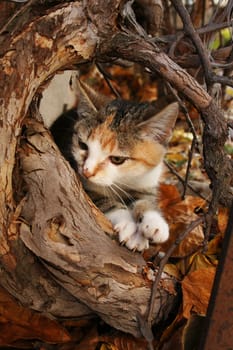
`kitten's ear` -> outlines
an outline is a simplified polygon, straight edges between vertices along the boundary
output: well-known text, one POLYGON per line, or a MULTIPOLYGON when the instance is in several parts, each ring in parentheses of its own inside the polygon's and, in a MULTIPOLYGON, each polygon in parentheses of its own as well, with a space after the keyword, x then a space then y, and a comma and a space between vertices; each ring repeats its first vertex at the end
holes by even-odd
POLYGON ((177 102, 170 104, 158 113, 144 121, 138 125, 141 130, 141 134, 145 137, 152 137, 162 144, 167 144, 171 136, 178 114, 179 110, 179 106, 177 102))
POLYGON ((79 78, 76 74, 71 76, 71 88, 77 92, 78 98, 78 109, 81 113, 83 112, 87 112, 92 113, 95 115, 100 109, 102 107, 108 103, 109 103, 111 99, 106 96, 101 94, 97 92, 93 89, 87 84, 79 79, 79 78))

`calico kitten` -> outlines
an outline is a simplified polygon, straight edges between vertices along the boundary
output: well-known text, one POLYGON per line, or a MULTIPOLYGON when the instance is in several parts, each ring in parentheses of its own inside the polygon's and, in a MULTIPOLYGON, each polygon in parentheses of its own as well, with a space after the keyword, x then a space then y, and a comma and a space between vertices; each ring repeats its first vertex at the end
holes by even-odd
POLYGON ((141 251, 149 247, 149 241, 156 243, 161 243, 167 240, 169 236, 169 227, 156 206, 156 197, 157 189, 163 168, 163 160, 167 144, 178 114, 178 103, 172 103, 157 114, 154 107, 148 103, 137 103, 126 101, 120 99, 112 100, 95 92, 81 81, 79 85, 80 95, 78 109, 66 112, 56 120, 51 129, 55 141, 65 157, 79 174, 82 180, 85 189, 94 202, 105 214, 112 223, 115 231, 119 234, 119 241, 124 244, 130 249, 141 251))

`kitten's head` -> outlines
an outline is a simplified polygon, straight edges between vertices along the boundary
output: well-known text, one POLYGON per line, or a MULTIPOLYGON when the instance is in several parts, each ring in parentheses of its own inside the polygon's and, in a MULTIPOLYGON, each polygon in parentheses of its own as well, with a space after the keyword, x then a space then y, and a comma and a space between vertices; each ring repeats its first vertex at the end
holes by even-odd
MULTIPOLYGON (((79 119, 74 128, 74 133, 72 143, 72 152, 74 157, 77 162, 80 175, 87 179, 92 183, 103 186, 109 186, 116 184, 134 189, 138 188, 144 177, 154 171, 157 167, 160 168, 162 163, 166 148, 165 147, 168 141, 178 113, 178 104, 174 103, 169 105, 158 114, 150 103, 135 103, 122 100, 109 100, 101 95, 99 96, 87 86, 81 82, 81 96, 78 109, 79 119)), ((144 184, 149 187, 154 184, 144 184)))

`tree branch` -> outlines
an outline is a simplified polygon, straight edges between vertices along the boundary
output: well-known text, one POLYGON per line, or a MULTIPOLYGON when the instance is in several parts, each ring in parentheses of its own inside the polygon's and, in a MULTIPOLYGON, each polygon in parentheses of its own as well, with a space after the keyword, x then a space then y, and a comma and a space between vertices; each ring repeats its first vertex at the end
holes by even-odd
POLYGON ((171 0, 172 3, 174 7, 180 16, 184 26, 184 30, 189 36, 196 48, 202 63, 205 74, 205 78, 206 80, 207 86, 210 84, 211 80, 211 65, 209 60, 208 53, 200 38, 198 34, 195 30, 188 12, 182 2, 183 1, 177 0, 171 0))
MULTIPOLYGON (((24 220, 20 227, 21 238, 25 244, 36 256, 40 258, 61 286, 96 313, 106 322, 116 328, 137 336, 141 335, 137 320, 137 315, 145 313, 148 307, 150 298, 150 283, 144 279, 142 272, 145 266, 145 261, 139 253, 133 253, 114 240, 115 236, 108 236, 103 231, 111 233, 111 226, 104 215, 98 210, 84 192, 76 175, 52 143, 51 139, 45 130, 39 125, 30 121, 28 132, 21 147, 20 156, 24 179, 28 188, 28 195, 21 214, 24 220)), ((157 323, 160 318, 159 310, 163 302, 171 307, 175 296, 162 289, 159 292, 160 297, 152 312, 157 323)), ((165 279, 171 279, 166 274, 165 279)))

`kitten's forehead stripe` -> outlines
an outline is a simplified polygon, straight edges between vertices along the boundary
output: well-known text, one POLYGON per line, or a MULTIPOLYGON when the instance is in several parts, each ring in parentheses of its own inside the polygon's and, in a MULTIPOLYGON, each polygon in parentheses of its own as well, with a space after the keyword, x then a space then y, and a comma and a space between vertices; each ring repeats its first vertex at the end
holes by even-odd
POLYGON ((92 132, 90 136, 90 140, 93 140, 98 139, 103 149, 105 149, 109 151, 111 153, 116 146, 117 144, 117 137, 116 132, 112 131, 110 128, 110 123, 111 125, 113 119, 113 115, 109 115, 104 122, 97 126, 92 132))

